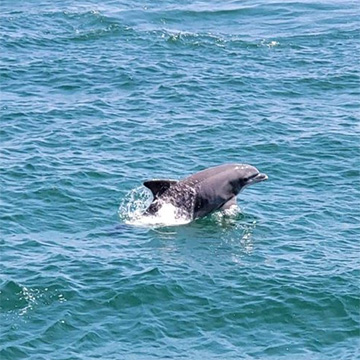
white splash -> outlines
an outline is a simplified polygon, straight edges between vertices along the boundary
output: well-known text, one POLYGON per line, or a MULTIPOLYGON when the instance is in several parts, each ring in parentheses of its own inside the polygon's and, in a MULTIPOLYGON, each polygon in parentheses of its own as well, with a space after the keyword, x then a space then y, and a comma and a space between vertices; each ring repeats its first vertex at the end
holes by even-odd
POLYGON ((157 215, 135 217, 126 221, 129 225, 130 224, 137 226, 174 226, 183 225, 188 223, 192 220, 189 216, 185 216, 179 213, 179 209, 172 205, 173 204, 164 203, 156 214, 157 215))
POLYGON ((125 223, 136 226, 154 227, 167 226, 176 226, 186 224, 192 221, 191 217, 183 213, 182 211, 171 204, 164 202, 156 215, 143 215, 144 212, 150 204, 152 200, 152 196, 150 192, 142 187, 138 187, 138 188, 131 190, 125 197, 119 208, 119 216, 125 223))
POLYGON ((261 44, 262 46, 266 46, 270 48, 275 47, 280 45, 280 43, 276 41, 272 40, 274 41, 268 41, 264 39, 261 42, 261 44))
POLYGON ((225 216, 234 217, 240 213, 242 212, 238 206, 239 205, 233 205, 229 207, 229 208, 222 211, 225 216))
POLYGON ((20 296, 20 300, 24 299, 27 303, 27 305, 19 311, 19 315, 21 316, 25 315, 28 311, 33 309, 33 304, 37 303, 36 302, 36 297, 32 289, 28 289, 27 287, 23 287, 21 293, 20 291, 21 298, 20 296))

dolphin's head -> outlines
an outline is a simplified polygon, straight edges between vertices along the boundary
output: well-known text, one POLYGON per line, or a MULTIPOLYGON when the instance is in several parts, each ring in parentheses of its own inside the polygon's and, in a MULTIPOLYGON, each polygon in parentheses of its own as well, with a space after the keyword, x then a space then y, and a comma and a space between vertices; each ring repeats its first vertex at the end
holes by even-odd
POLYGON ((253 184, 269 179, 267 175, 258 171, 258 169, 253 166, 245 164, 239 164, 234 167, 235 172, 236 180, 235 184, 234 184, 237 191, 240 192, 246 187, 253 184))

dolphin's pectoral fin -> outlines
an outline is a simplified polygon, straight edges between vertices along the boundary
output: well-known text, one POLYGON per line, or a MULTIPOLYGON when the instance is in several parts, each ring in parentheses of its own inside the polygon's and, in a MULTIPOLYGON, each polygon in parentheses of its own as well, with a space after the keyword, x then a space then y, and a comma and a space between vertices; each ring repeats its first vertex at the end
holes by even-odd
POLYGON ((233 206, 237 206, 236 196, 234 196, 220 207, 220 210, 226 210, 233 206))
POLYGON ((155 199, 156 198, 160 196, 173 185, 177 183, 177 181, 175 180, 151 180, 143 182, 145 183, 142 184, 149 189, 150 189, 155 199))

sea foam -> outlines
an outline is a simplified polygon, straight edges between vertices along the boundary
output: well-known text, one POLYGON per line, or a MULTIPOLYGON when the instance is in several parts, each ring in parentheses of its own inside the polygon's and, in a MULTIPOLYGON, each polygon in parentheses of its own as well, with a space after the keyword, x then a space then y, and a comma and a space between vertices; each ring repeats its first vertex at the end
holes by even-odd
POLYGON ((121 220, 128 224, 136 226, 156 226, 174 226, 183 225, 191 222, 192 218, 188 214, 184 214, 182 210, 169 203, 163 202, 155 215, 144 215, 144 212, 150 204, 152 200, 152 196, 149 191, 148 191, 142 187, 139 187, 132 190, 126 195, 119 208, 119 215, 121 220))

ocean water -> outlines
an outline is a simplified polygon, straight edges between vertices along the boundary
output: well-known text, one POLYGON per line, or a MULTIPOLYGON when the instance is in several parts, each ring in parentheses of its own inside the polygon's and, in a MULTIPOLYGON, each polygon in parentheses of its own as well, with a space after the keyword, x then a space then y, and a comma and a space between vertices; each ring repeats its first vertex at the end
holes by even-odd
POLYGON ((157 2, 113 1, 3 1, 1 5, 1 128, 1 200, 0 360, 131 359, 360 359, 359 245, 360 233, 360 147, 360 88, 359 66, 360 48, 359 1, 312 0, 304 1, 207 1, 169 0, 157 2), (141 183, 148 178, 178 179, 208 167, 230 162, 250 163, 269 175, 268 181, 246 189, 238 198, 239 211, 229 215, 216 213, 188 224, 147 225, 130 221, 152 199, 141 183))

